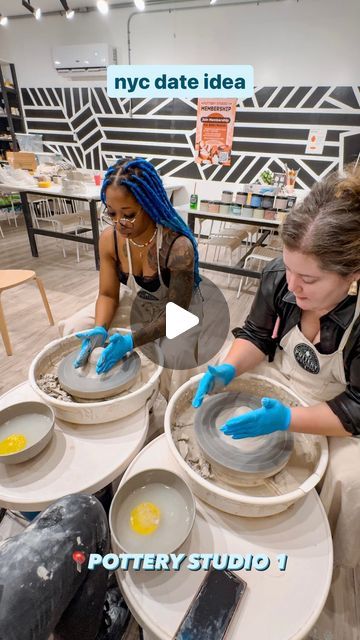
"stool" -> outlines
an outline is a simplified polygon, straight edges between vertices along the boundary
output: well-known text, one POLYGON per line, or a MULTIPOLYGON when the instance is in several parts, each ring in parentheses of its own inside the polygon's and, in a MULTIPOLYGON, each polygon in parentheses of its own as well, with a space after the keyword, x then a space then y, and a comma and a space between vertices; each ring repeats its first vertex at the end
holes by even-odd
POLYGON ((50 324, 54 326, 54 321, 47 298, 45 290, 41 279, 37 277, 35 272, 31 270, 0 270, 0 331, 5 347, 7 355, 12 355, 12 349, 10 340, 1 303, 1 295, 3 291, 17 286, 31 280, 35 281, 39 289, 42 299, 50 324))
MULTIPOLYGON (((273 260, 281 254, 281 249, 276 247, 268 246, 263 247, 261 246, 256 246, 250 255, 249 254, 245 260, 244 264, 244 268, 247 269, 249 261, 256 260, 265 263, 269 262, 273 260)), ((239 298, 241 293, 244 276, 242 276, 239 285, 237 294, 237 298, 239 298)), ((245 282, 245 286, 247 281, 248 277, 246 277, 245 282)))
MULTIPOLYGON (((216 248, 224 248, 227 253, 229 257, 228 260, 229 266, 232 266, 233 260, 232 256, 235 250, 240 249, 240 254, 243 240, 246 241, 246 248, 248 243, 248 231, 244 230, 240 232, 238 232, 236 236, 226 236, 218 235, 210 236, 209 238, 202 241, 206 246, 205 257, 205 261, 206 259, 209 246, 214 246, 215 250, 214 259, 216 258, 216 248)), ((229 287, 230 281, 230 274, 229 272, 227 280, 229 287)))

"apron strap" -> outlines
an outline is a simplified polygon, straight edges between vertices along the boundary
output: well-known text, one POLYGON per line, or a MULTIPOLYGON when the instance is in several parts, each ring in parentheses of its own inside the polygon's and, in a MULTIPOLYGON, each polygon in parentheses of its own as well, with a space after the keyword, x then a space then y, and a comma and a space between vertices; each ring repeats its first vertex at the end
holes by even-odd
POLYGON ((160 250, 162 246, 163 238, 163 229, 162 225, 157 225, 157 230, 158 228, 156 241, 157 255, 157 267, 159 280, 162 287, 165 287, 162 276, 161 272, 160 263, 160 250))
POLYGON ((352 320, 350 324, 345 331, 340 343, 339 347, 339 351, 343 351, 347 342, 354 325, 360 315, 360 293, 359 291, 357 298, 354 315, 352 320))
POLYGON ((130 245, 128 238, 126 238, 126 244, 128 260, 129 268, 129 276, 132 276, 133 274, 133 270, 130 245))

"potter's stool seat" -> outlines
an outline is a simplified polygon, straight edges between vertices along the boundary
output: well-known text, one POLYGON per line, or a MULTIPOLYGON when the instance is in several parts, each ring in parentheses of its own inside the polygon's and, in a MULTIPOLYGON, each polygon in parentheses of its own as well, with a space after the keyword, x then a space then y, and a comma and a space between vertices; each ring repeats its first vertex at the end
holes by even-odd
POLYGON ((5 347, 7 355, 12 355, 12 349, 10 340, 1 303, 1 294, 6 290, 20 285, 28 281, 35 281, 41 294, 42 299, 50 324, 54 326, 54 321, 47 298, 44 286, 41 279, 37 276, 35 272, 31 270, 0 270, 0 331, 5 347))

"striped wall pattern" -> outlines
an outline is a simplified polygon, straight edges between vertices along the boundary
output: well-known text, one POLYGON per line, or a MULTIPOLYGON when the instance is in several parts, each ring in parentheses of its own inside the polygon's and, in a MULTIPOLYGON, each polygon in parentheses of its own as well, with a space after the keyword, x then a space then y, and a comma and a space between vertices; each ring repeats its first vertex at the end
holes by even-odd
POLYGON ((292 168, 299 170, 297 188, 307 188, 345 161, 355 160, 360 152, 360 87, 296 86, 257 87, 254 96, 238 103, 234 133, 231 167, 197 165, 193 160, 195 139, 197 101, 189 99, 132 99, 117 100, 107 96, 105 87, 87 88, 30 88, 22 90, 28 133, 43 133, 45 151, 57 151, 80 167, 104 169, 122 155, 147 157, 165 175, 183 178, 225 181, 235 183, 247 183, 255 180, 263 170, 282 171, 285 162, 292 168), (309 129, 318 127, 328 130, 322 155, 307 155, 305 151, 309 129))

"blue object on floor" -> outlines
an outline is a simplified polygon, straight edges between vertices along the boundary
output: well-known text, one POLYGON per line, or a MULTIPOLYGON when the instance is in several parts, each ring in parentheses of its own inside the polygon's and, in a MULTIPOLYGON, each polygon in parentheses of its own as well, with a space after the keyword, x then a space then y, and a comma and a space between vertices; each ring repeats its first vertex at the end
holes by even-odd
POLYGON ((20 512, 24 517, 25 518, 30 522, 34 520, 41 512, 20 512))

